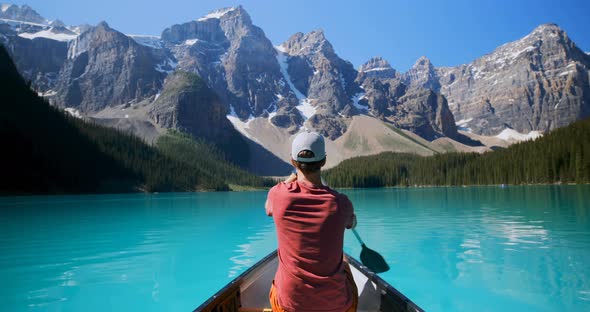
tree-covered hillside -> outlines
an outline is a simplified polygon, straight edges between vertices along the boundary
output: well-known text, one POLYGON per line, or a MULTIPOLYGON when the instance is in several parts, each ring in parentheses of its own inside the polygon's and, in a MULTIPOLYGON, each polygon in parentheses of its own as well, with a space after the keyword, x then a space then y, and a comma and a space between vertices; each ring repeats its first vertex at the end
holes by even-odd
POLYGON ((383 153, 379 155, 355 158, 344 161, 336 167, 325 172, 325 178, 330 185, 336 187, 369 187, 431 185, 470 185, 515 184, 564 183, 590 183, 590 119, 586 119, 556 130, 539 139, 515 144, 506 149, 481 154, 465 153, 448 153, 425 157, 407 154, 383 153))
MULTIPOLYGON (((3 145, 0 160, 3 167, 0 183, 0 194, 93 193, 143 191, 173 191, 228 190, 229 184, 251 183, 255 186, 264 185, 263 180, 238 171, 235 166, 228 164, 218 153, 202 162, 200 158, 190 159, 181 153, 177 154, 164 139, 163 152, 134 136, 114 129, 99 126, 70 116, 54 108, 32 91, 19 74, 4 47, 0 46, 0 141, 3 145)), ((194 153, 212 155, 211 149, 204 144, 190 143, 190 138, 184 137, 183 144, 194 153)), ((181 144, 175 144, 180 151, 181 144)))
POLYGON ((267 187, 273 185, 276 181, 253 175, 228 161, 225 154, 213 145, 201 139, 195 139, 189 135, 175 130, 168 130, 168 134, 159 137, 156 143, 157 148, 164 154, 172 159, 200 169, 205 173, 220 179, 231 186, 260 187, 267 187))

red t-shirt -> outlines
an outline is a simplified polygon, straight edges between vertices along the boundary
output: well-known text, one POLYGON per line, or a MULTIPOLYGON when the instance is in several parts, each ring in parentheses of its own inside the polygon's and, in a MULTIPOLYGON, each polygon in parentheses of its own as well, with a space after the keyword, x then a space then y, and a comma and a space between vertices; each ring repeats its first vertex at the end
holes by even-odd
POLYGON ((279 183, 268 192, 267 214, 273 217, 277 230, 279 264, 274 281, 279 303, 282 308, 289 311, 346 311, 352 303, 351 292, 348 286, 343 264, 343 241, 345 228, 352 226, 354 214, 352 204, 346 196, 324 186, 317 186, 301 181, 296 181, 289 183, 279 183))

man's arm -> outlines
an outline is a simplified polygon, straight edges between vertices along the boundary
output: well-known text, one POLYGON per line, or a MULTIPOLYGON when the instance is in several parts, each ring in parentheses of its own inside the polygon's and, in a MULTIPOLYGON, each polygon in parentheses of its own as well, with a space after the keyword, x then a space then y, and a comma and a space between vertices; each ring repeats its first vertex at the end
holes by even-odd
MULTIPOLYGON (((272 204, 272 200, 271 198, 274 188, 271 188, 268 193, 266 202, 265 203, 265 209, 266 213, 268 216, 272 216, 273 209, 272 204)), ((296 172, 293 172, 286 180, 281 183, 289 183, 297 180, 297 176, 296 172)))
POLYGON ((347 220, 345 225, 346 229, 351 229, 355 228, 357 224, 357 220, 352 203, 348 198, 347 196, 344 196, 344 200, 346 207, 350 214, 347 220))

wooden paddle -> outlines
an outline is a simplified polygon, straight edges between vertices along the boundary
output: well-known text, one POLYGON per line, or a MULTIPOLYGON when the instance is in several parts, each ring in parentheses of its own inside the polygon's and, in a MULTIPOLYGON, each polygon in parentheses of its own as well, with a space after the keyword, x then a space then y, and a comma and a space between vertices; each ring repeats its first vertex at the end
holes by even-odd
POLYGON ((363 264, 368 268, 375 273, 380 273, 388 271, 390 269, 389 266, 381 255, 375 251, 367 247, 364 243, 355 229, 351 229, 353 233, 361 245, 362 246, 362 250, 360 255, 360 259, 363 264))

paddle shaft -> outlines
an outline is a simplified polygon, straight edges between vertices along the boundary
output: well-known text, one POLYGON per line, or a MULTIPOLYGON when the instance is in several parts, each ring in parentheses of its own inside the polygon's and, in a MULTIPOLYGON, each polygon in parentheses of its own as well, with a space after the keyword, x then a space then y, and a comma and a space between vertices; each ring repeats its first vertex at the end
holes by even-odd
POLYGON ((355 236, 361 245, 364 247, 365 245, 364 243, 355 229, 353 227, 352 231, 355 236))

